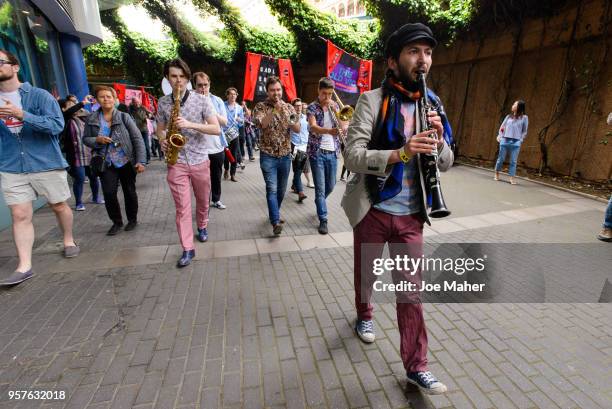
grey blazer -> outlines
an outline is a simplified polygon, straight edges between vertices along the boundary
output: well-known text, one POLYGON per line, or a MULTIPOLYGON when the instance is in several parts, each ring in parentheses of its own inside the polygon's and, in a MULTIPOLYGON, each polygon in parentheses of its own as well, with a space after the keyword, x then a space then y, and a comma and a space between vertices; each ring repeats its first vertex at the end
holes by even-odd
MULTIPOLYGON (((122 148, 133 166, 138 163, 145 164, 146 160, 144 140, 140 131, 130 115, 116 109, 113 110, 111 128, 111 138, 120 143, 122 148)), ((104 149, 105 145, 96 143, 95 140, 99 133, 100 128, 99 111, 97 111, 87 117, 85 127, 83 139, 84 144, 94 149, 94 151, 100 152, 104 149)))
MULTIPOLYGON (((348 181, 341 203, 353 229, 365 217, 372 205, 370 201, 365 182, 365 174, 371 174, 383 177, 390 175, 392 167, 387 165, 387 161, 393 150, 372 150, 367 148, 374 130, 379 110, 382 103, 382 88, 363 93, 359 98, 353 117, 349 126, 346 144, 343 154, 346 168, 353 172, 348 181)), ((444 141, 443 149, 439 150, 438 165, 440 171, 446 171, 451 167, 454 159, 453 152, 444 141)), ((427 211, 426 195, 423 180, 423 171, 420 158, 416 158, 419 165, 419 182, 422 193, 423 203, 421 214, 422 218, 429 224, 431 224, 427 211)), ((417 134, 422 127, 417 118, 417 134)))

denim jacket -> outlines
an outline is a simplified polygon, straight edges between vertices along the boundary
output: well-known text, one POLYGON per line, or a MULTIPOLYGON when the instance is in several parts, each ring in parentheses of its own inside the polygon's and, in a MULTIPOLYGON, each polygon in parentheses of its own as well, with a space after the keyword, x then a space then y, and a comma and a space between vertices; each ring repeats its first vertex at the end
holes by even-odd
POLYGON ((19 135, 12 134, 4 123, 0 120, 0 172, 15 173, 33 173, 67 168, 68 165, 61 152, 59 142, 59 136, 64 127, 63 115, 58 103, 50 93, 42 89, 34 87, 25 81, 19 89, 24 116, 23 121, 24 125, 19 135))

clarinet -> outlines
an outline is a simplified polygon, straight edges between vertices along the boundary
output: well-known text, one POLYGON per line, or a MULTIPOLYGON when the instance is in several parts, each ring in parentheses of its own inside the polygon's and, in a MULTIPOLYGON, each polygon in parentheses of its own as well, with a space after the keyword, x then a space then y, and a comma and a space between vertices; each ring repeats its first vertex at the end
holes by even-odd
MULTIPOLYGON (((440 183, 439 172, 437 164, 438 157, 437 146, 431 154, 420 154, 421 166, 424 172, 424 177, 426 194, 432 198, 431 209, 429 216, 433 218, 442 218, 452 214, 445 204, 440 183)), ((422 127, 421 132, 432 129, 428 119, 428 113, 432 108, 427 93, 427 89, 425 73, 421 71, 418 75, 419 90, 421 95, 419 102, 419 108, 420 122, 422 127)), ((437 134, 433 132, 432 137, 437 138, 437 134)))

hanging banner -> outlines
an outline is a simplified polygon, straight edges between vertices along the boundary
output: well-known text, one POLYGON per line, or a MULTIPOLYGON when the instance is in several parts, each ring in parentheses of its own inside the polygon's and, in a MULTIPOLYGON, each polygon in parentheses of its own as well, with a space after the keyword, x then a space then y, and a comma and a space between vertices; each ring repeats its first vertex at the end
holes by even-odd
POLYGON ((267 97, 265 85, 267 78, 271 76, 275 76, 279 77, 284 88, 284 95, 286 99, 290 101, 297 96, 291 61, 287 59, 277 59, 273 57, 247 52, 243 98, 244 100, 258 102, 266 99, 267 97))
POLYGON ((359 59, 339 48, 327 39, 327 70, 326 75, 334 81, 336 92, 344 104, 355 106, 359 95, 371 88, 371 81, 372 61, 359 59))
POLYGON ((126 88, 125 93, 125 99, 124 103, 127 105, 131 104, 133 99, 139 100, 142 104, 142 94, 140 90, 126 88))
POLYGON ((117 83, 113 83, 113 87, 116 91, 117 97, 120 103, 125 103, 126 93, 126 85, 124 84, 117 83))
POLYGON ((289 59, 278 59, 279 77, 284 88, 285 94, 287 101, 292 101, 297 98, 297 93, 294 78, 291 62, 289 59))

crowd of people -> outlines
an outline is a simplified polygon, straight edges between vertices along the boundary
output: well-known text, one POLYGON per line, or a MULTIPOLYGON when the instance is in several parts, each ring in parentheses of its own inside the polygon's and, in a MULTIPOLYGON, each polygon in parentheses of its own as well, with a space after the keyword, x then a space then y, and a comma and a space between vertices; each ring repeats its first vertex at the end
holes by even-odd
MULTIPOLYGON (((3 194, 10 208, 19 263, 14 273, 2 280, 1 285, 15 285, 33 277, 31 257, 34 236, 32 201, 38 196, 46 197, 58 220, 63 235, 64 257, 77 257, 80 250, 72 235, 73 213, 67 202, 71 195, 66 174, 72 175, 76 211, 85 210, 84 182, 88 178, 92 203, 105 205, 111 224, 108 235, 138 228, 137 174, 143 173, 153 156, 162 159, 174 150, 177 163, 168 163, 166 178, 175 206, 176 227, 183 252, 177 262, 177 268, 189 266, 195 256, 194 240, 208 242, 209 208, 227 209, 222 200, 222 180, 238 182, 237 170, 256 160, 254 152, 259 151, 259 165, 263 176, 269 223, 274 236, 281 235, 286 222, 280 213, 292 169, 291 189, 300 204, 308 199, 301 176, 305 176, 307 187, 314 187, 314 207, 319 220, 318 233, 328 234, 327 198, 336 185, 339 158, 345 157, 341 177, 350 176, 341 204, 353 229, 354 247, 355 333, 365 344, 376 341, 371 300, 374 275, 371 265, 380 256, 386 243, 405 243, 399 256, 422 257, 423 225, 430 222, 428 213, 430 192, 424 177, 423 155, 434 158, 437 169, 444 171, 452 167, 454 155, 448 144, 451 130, 440 99, 416 80, 429 72, 437 42, 428 26, 416 23, 402 26, 390 36, 385 46, 386 76, 381 87, 361 95, 350 122, 339 116, 339 106, 333 99, 335 83, 329 77, 320 78, 316 100, 308 104, 299 99, 284 101, 282 82, 276 76, 266 78, 266 99, 249 108, 245 102, 239 105, 237 88, 227 88, 224 100, 210 92, 212 78, 205 72, 192 73, 187 63, 179 58, 166 62, 163 72, 174 92, 159 99, 157 113, 150 113, 135 98, 127 108, 121 106, 114 88, 100 85, 80 102, 73 95, 56 102, 49 92, 18 81, 19 62, 12 54, 0 49, 0 130, 2 137, 0 172, 3 194), (125 227, 117 196, 119 183, 123 191, 127 223, 125 227), (182 146, 169 145, 167 130, 180 133, 182 146), (420 118, 424 101, 430 101, 432 109, 420 118), (196 200, 195 231, 192 216, 192 193, 196 200), (97 110, 90 109, 95 100, 97 110)), ((401 354, 408 380, 430 395, 444 393, 447 388, 428 371, 427 335, 421 302, 410 293, 404 301, 398 295, 397 312, 401 354)), ((528 128, 524 101, 516 101, 499 131, 500 153, 494 172, 497 181, 506 153, 510 153, 510 183, 514 183, 517 155, 528 128)), ((393 279, 420 283, 420 272, 407 272, 394 274, 393 279)))

